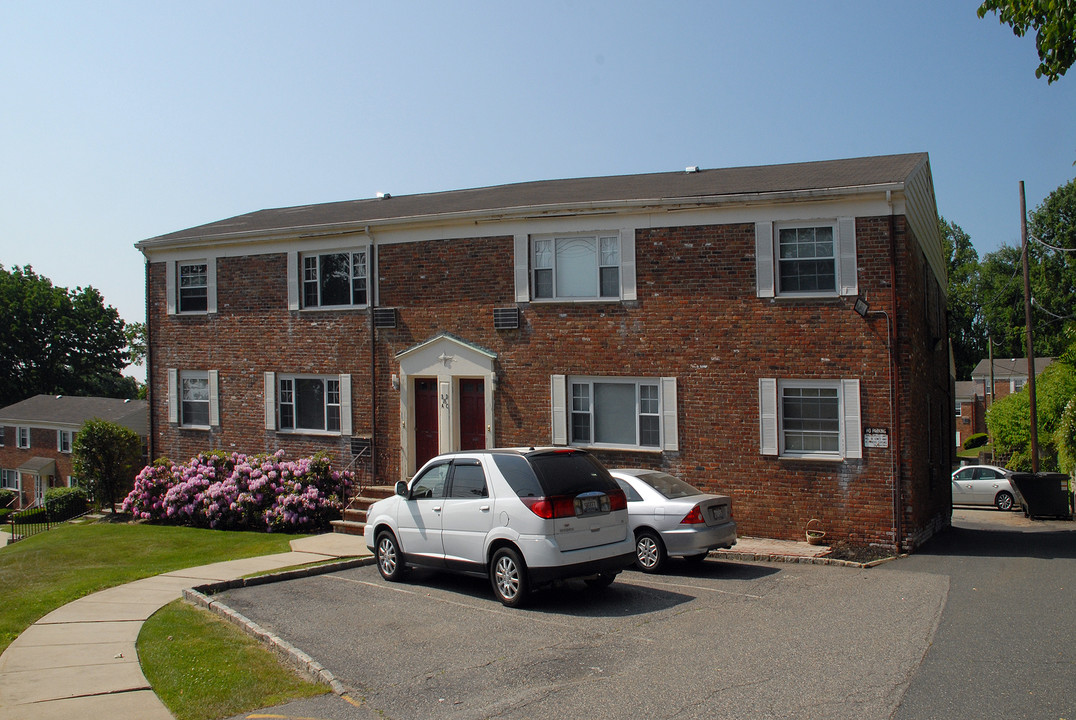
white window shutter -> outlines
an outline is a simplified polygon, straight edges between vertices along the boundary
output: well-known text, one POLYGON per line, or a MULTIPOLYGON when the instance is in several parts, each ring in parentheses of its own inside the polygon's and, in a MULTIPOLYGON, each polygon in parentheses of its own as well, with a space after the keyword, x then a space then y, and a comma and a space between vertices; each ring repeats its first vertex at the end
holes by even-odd
POLYGON ((760 437, 760 454, 765 455, 778 455, 779 451, 778 434, 778 415, 777 382, 774 378, 759 378, 760 437))
POLYGON ((552 445, 568 445, 567 428, 567 398, 566 375, 552 375, 551 380, 551 405, 552 427, 552 445))
POLYGON ((675 377, 662 377, 661 382, 662 426, 662 448, 666 451, 678 451, 677 390, 677 381, 675 377))
POLYGON ((207 313, 211 313, 215 314, 217 311, 217 305, 216 258, 211 256, 206 259, 207 275, 207 313))
POLYGON ((270 430, 276 430, 276 394, 275 373, 271 372, 264 372, 265 429, 270 430))
POLYGON ((343 436, 351 436, 353 431, 352 422, 351 376, 350 374, 342 374, 339 376, 340 404, 340 431, 343 436))
POLYGON ((178 397, 179 393, 178 386, 178 370, 170 367, 167 371, 168 412, 168 422, 174 424, 179 422, 179 402, 178 397))
POLYGON ((839 271, 840 294, 844 296, 854 296, 858 294, 857 270, 857 256, 855 232, 855 217, 839 217, 838 222, 839 271))
POLYGON ((209 401, 209 424, 213 427, 219 427, 220 423, 219 410, 219 371, 215 370, 208 370, 208 377, 209 401))
POLYGON ((299 260, 297 251, 289 251, 287 254, 287 274, 288 310, 299 310, 299 260))
POLYGON ((514 238, 514 270, 515 298, 516 302, 530 302, 529 247, 529 236, 525 234, 516 234, 514 238))
POLYGON ((863 457, 861 419, 860 384, 858 379, 842 379, 843 419, 844 431, 842 435, 843 455, 846 459, 857 459, 863 457))
POLYGON ((775 272, 773 222, 758 222, 755 227, 757 297, 775 297, 775 272))
POLYGON ((636 262, 636 254, 635 233, 633 228, 625 228, 620 233, 622 300, 637 300, 636 262))
POLYGON ((170 315, 174 315, 177 309, 176 305, 177 299, 176 287, 177 283, 177 262, 173 260, 169 260, 166 264, 166 312, 170 315))

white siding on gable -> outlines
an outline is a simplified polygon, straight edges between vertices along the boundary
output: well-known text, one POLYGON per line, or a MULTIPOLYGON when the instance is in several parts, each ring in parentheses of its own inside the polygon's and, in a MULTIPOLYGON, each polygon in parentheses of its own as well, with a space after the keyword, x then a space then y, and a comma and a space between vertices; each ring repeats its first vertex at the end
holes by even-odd
POLYGON ((568 441, 567 422, 567 387, 565 375, 552 375, 551 380, 551 401, 552 431, 551 444, 556 445, 567 445, 568 441))
POLYGON ((755 228, 757 297, 771 298, 775 296, 774 232, 772 222, 757 222, 755 228))
POLYGON ((854 296, 858 294, 857 273, 857 264, 855 228, 855 217, 840 217, 838 221, 838 277, 840 293, 843 296, 854 296))
POLYGON ((759 378, 760 438, 760 454, 775 456, 779 454, 777 395, 777 382, 775 378, 759 378))

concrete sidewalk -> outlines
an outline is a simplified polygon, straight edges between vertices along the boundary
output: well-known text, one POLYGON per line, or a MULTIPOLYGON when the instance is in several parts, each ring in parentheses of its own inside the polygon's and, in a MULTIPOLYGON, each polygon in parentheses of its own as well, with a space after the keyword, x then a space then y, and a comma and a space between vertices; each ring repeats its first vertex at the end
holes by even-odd
POLYGON ((164 720, 173 718, 151 688, 141 670, 136 653, 136 641, 143 622, 164 605, 182 596, 183 589, 215 582, 233 580, 250 574, 316 563, 335 558, 369 555, 361 537, 330 533, 291 541, 292 552, 224 562, 171 572, 94 593, 55 610, 28 627, 0 656, 0 720, 35 720, 81 718, 108 718, 112 720, 164 720))

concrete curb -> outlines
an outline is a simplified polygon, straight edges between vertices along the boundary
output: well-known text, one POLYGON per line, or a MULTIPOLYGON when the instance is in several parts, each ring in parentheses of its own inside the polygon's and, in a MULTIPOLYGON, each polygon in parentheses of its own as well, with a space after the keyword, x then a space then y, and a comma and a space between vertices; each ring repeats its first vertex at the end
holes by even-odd
POLYGON ((374 563, 374 557, 363 557, 245 578, 206 584, 183 590, 183 599, 192 604, 204 608, 230 622, 275 653, 287 663, 313 682, 328 685, 334 694, 341 696, 349 694, 349 689, 337 680, 332 673, 309 655, 218 600, 211 597, 215 593, 231 589, 254 586, 329 573, 374 563))

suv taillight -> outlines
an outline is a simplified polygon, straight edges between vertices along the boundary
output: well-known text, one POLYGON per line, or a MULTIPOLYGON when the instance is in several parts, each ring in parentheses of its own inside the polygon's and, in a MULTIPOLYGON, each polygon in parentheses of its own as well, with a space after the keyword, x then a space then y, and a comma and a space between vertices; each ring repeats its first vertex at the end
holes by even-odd
POLYGON ((563 517, 575 517, 574 499, 566 496, 555 496, 553 497, 524 497, 519 499, 535 514, 544 519, 551 519, 563 517))
POLYGON ((700 524, 705 522, 699 505, 696 505, 680 522, 680 524, 700 524))

